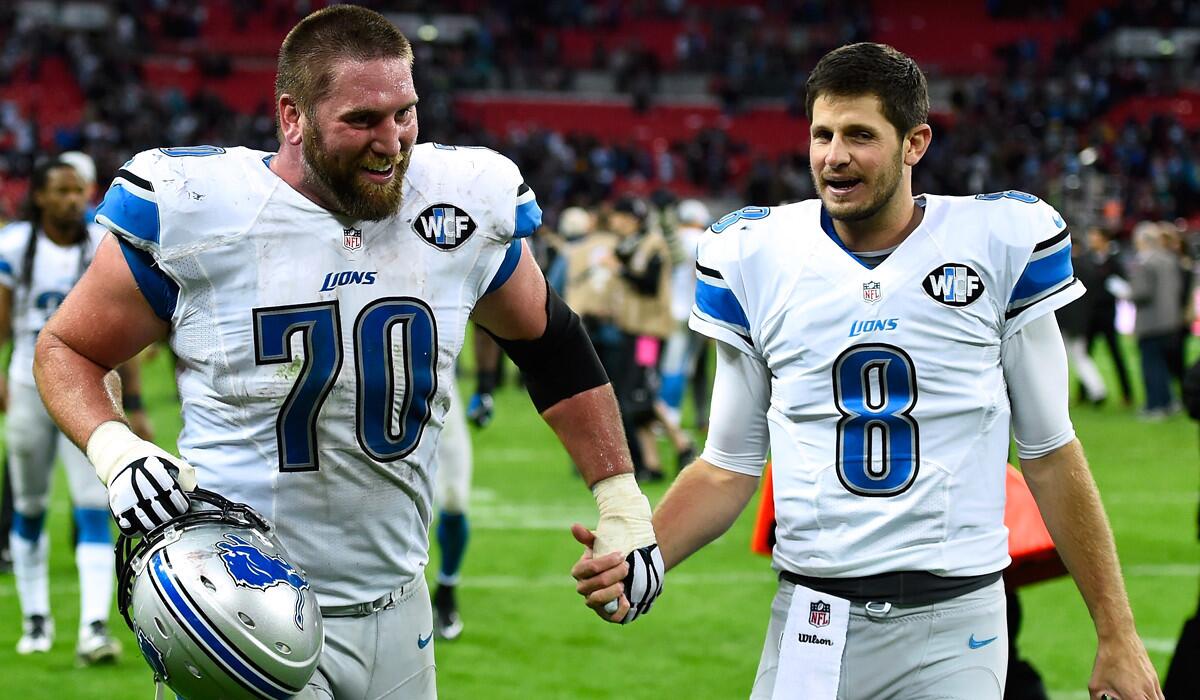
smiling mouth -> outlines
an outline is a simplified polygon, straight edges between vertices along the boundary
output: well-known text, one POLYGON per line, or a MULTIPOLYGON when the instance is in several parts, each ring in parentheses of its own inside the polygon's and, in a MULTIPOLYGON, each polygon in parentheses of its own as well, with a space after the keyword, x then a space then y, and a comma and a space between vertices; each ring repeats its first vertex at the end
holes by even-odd
POLYGON ((393 173, 395 168, 394 164, 389 164, 385 166, 377 168, 363 166, 362 170, 369 175, 378 178, 389 178, 393 173))
POLYGON ((855 178, 833 179, 826 178, 824 181, 828 190, 833 193, 839 195, 843 195, 848 194, 856 188, 863 180, 855 178))

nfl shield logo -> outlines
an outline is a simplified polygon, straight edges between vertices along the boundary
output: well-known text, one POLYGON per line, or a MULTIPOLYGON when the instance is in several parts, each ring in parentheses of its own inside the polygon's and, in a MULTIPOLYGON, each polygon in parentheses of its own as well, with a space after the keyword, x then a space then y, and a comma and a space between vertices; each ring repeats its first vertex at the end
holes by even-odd
POLYGON ((863 300, 869 303, 873 303, 878 302, 881 298, 880 282, 863 282, 863 300))
POLYGON ((360 229, 354 228, 344 228, 343 245, 345 249, 353 251, 361 248, 362 244, 362 233, 360 229))
POLYGON ((811 626, 820 628, 828 625, 830 621, 831 606, 823 601, 817 601, 810 604, 810 611, 809 622, 811 626))

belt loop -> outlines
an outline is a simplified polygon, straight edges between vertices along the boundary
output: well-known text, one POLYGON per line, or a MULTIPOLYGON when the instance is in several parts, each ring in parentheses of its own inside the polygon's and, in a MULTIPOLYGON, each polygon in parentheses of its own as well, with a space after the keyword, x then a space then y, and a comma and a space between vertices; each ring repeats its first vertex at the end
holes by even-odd
POLYGON ((402 587, 399 596, 396 591, 390 592, 387 595, 382 601, 382 605, 376 611, 389 610, 395 608, 397 604, 397 600, 402 594, 402 587))
POLYGON ((887 617, 892 609, 892 604, 888 602, 874 601, 865 603, 864 607, 866 614, 870 617, 879 619, 887 617))

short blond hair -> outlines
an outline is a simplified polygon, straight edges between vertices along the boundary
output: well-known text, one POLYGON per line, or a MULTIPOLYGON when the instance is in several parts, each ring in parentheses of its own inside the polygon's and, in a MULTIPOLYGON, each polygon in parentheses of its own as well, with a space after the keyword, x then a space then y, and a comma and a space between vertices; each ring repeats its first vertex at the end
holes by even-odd
POLYGON ((290 95, 301 110, 311 115, 319 102, 329 94, 333 77, 332 69, 336 62, 343 59, 366 61, 383 58, 398 58, 412 64, 413 54, 410 42, 386 17, 372 10, 354 5, 334 5, 312 13, 299 22, 286 36, 279 51, 275 89, 276 104, 284 94, 290 95))

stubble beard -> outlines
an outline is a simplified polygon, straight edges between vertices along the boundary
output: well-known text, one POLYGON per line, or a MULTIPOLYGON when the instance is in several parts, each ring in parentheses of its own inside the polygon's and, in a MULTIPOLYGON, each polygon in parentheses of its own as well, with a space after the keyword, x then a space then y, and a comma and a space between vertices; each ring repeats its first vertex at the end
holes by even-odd
MULTIPOLYGON (((903 170, 902 155, 898 150, 891 166, 878 172, 874 179, 877 184, 872 197, 864 204, 842 203, 831 202, 828 198, 822 197, 823 203, 831 218, 845 222, 857 222, 870 219, 880 213, 889 203, 899 188, 903 170)), ((814 172, 812 176, 818 193, 823 192, 819 173, 814 172)), ((863 179, 863 185, 869 182, 863 179)))
POLYGON ((403 180, 410 160, 411 150, 406 150, 395 160, 393 176, 387 183, 378 184, 365 181, 358 173, 364 159, 356 158, 351 163, 339 163, 337 158, 326 151, 320 131, 314 127, 306 128, 302 144, 303 159, 307 175, 318 184, 330 198, 337 211, 356 220, 378 221, 391 217, 398 211, 402 201, 403 180))

